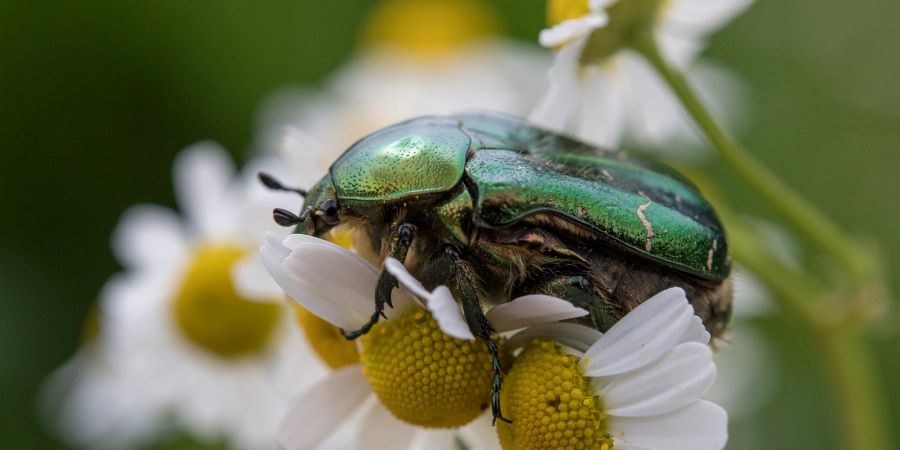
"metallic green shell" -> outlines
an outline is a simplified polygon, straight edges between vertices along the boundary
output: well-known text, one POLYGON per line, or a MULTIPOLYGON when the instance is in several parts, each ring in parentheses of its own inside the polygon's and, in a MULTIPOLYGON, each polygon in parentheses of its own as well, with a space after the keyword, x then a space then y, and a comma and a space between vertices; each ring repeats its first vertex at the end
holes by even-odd
POLYGON ((525 153, 571 153, 604 158, 642 167, 665 174, 685 184, 692 186, 689 180, 669 167, 630 157, 626 151, 613 151, 596 147, 560 134, 539 128, 516 117, 495 113, 466 113, 455 116, 460 119, 462 129, 472 137, 473 147, 487 149, 507 149, 525 153))
POLYGON ((468 176, 477 187, 475 219, 480 226, 500 227, 512 224, 540 212, 558 214, 598 232, 626 249, 705 278, 720 279, 728 275, 727 250, 721 228, 706 204, 691 188, 663 175, 641 168, 599 158, 580 155, 560 154, 555 157, 520 153, 507 150, 480 150, 468 161, 466 169, 468 176))
MULTIPOLYGON (((377 205, 426 194, 450 192, 466 177, 474 202, 473 220, 478 227, 503 227, 544 212, 564 219, 624 250, 707 279, 718 280, 728 277, 730 266, 724 232, 712 208, 689 181, 670 168, 629 157, 626 153, 603 150, 564 136, 535 127, 518 119, 493 113, 468 113, 445 118, 433 117, 418 118, 381 130, 358 141, 330 168, 333 187, 340 202, 377 205)), ((467 199, 456 195, 451 205, 435 205, 442 220, 456 221, 453 207, 461 206, 467 199)))
POLYGON ((449 191, 458 184, 463 176, 466 156, 470 148, 470 137, 459 128, 457 119, 426 117, 402 123, 376 132, 362 139, 349 148, 331 167, 331 175, 339 199, 344 202, 388 202, 419 195, 449 191))
POLYGON ((459 115, 465 129, 481 146, 467 162, 466 173, 476 187, 475 221, 481 226, 499 227, 517 222, 537 213, 554 213, 593 230, 624 249, 708 279, 722 279, 728 276, 730 266, 724 232, 713 210, 693 185, 670 168, 637 160, 621 152, 610 152, 543 130, 513 118, 490 114, 459 115))

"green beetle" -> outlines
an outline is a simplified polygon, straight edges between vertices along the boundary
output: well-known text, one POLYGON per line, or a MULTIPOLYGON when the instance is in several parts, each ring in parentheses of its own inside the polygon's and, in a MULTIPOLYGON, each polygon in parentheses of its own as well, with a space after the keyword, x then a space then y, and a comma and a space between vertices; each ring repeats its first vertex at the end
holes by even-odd
MULTIPOLYGON (((269 188, 296 191, 306 198, 300 215, 279 208, 274 211, 275 221, 284 226, 297 226, 296 232, 322 236, 336 226, 347 226, 362 234, 379 260, 391 256, 404 263, 430 290, 441 284, 449 285, 459 300, 472 333, 485 342, 494 359, 493 416, 505 421, 498 406, 501 377, 499 353, 483 311, 485 305, 500 303, 520 295, 540 293, 561 297, 591 312, 585 322, 603 332, 642 301, 667 288, 677 286, 684 288, 695 310, 713 334, 718 334, 727 322, 731 306, 730 263, 723 229, 710 205, 690 182, 669 168, 637 160, 621 152, 606 151, 539 128, 512 117, 486 113, 470 113, 444 117, 422 117, 394 125, 364 137, 351 146, 309 192, 287 188, 266 174, 259 176, 269 188)), ((359 330, 344 333, 349 340, 366 333, 379 319, 397 280, 384 270, 376 287, 372 319, 359 330)))

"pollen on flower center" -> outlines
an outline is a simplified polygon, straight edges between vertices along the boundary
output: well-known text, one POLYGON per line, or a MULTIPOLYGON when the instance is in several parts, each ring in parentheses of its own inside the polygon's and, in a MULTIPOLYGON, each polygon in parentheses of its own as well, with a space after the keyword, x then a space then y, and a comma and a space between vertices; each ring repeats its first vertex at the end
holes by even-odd
POLYGON ((176 324, 185 337, 198 346, 220 357, 231 358, 257 353, 265 348, 276 327, 282 307, 274 303, 263 303, 242 298, 235 290, 231 278, 231 268, 246 252, 235 246, 219 245, 198 248, 172 303, 172 311, 176 324))
POLYGON ((426 311, 418 310, 401 317, 379 323, 362 340, 361 361, 364 373, 381 403, 398 418, 414 425, 439 428, 459 427, 477 418, 490 403, 492 372, 490 354, 481 342, 455 339, 441 332, 436 321, 426 311))
POLYGON ((606 432, 606 418, 599 398, 594 396, 590 381, 585 377, 576 357, 565 354, 558 345, 549 341, 536 340, 523 350, 505 380, 501 394, 501 403, 504 413, 512 420, 511 424, 497 422, 498 434, 502 447, 506 450, 549 449, 563 448, 605 450, 612 448, 613 441, 606 432))
POLYGON ((316 353, 330 368, 335 369, 359 362, 359 354, 355 343, 344 338, 338 327, 324 320, 298 305, 294 305, 297 321, 303 331, 305 336, 316 353))

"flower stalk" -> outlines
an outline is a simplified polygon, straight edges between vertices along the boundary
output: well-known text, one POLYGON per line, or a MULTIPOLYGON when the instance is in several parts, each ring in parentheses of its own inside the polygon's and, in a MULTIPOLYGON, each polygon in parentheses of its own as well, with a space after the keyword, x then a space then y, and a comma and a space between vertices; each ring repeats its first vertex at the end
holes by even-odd
POLYGON ((824 215, 735 142, 716 121, 685 77, 670 65, 660 51, 651 33, 645 33, 631 42, 631 46, 645 57, 663 78, 727 165, 749 186, 758 193, 801 235, 831 256, 840 264, 847 279, 838 284, 841 292, 833 292, 806 276, 795 277, 778 264, 772 264, 773 258, 758 251, 762 246, 736 244, 734 250, 735 257, 763 279, 774 291, 783 310, 797 319, 814 337, 838 404, 844 430, 845 448, 890 448, 884 420, 884 409, 877 395, 879 385, 871 350, 865 339, 863 326, 873 311, 878 311, 884 304, 885 297, 877 259, 869 248, 849 237, 824 215), (828 302, 833 297, 839 298, 841 302, 828 302))
POLYGON ((688 112, 710 141, 724 161, 750 186, 760 194, 796 229, 837 258, 854 277, 865 278, 865 274, 872 273, 872 259, 853 241, 826 217, 785 183, 731 139, 721 126, 717 123, 684 76, 671 67, 661 53, 652 36, 648 34, 634 41, 634 48, 643 54, 665 80, 688 112))

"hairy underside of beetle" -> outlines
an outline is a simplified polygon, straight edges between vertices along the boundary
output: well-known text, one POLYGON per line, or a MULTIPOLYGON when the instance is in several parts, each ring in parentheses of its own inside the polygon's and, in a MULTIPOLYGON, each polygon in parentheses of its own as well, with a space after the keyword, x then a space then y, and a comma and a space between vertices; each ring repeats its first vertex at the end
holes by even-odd
POLYGON ((469 247, 473 257, 472 265, 479 267, 491 298, 507 300, 522 295, 540 293, 567 299, 591 312, 591 324, 603 332, 643 301, 668 288, 677 287, 683 288, 696 313, 713 336, 722 336, 731 313, 732 283, 730 277, 720 281, 706 280, 629 253, 604 240, 571 235, 560 229, 549 230, 522 224, 494 230, 481 229, 477 241, 469 247))
MULTIPOLYGON (((474 278, 483 309, 526 294, 545 294, 563 298, 590 311, 591 315, 581 320, 584 324, 604 331, 643 301, 670 287, 681 287, 711 334, 718 337, 724 332, 731 310, 731 280, 707 280, 672 268, 624 250, 584 228, 548 215, 536 215, 517 224, 501 227, 471 227, 468 244, 456 243, 444 233, 441 225, 433 220, 414 220, 419 230, 404 264, 431 290, 442 283, 456 289, 453 277, 441 271, 442 246, 452 245, 459 249, 464 259, 464 270, 474 278)), ((389 234, 382 232, 378 225, 364 220, 346 222, 342 227, 353 230, 355 250, 377 266, 385 258, 390 247, 389 234)), ((392 215, 395 219, 384 224, 384 229, 391 229, 400 219, 407 220, 411 217, 405 210, 392 215)))

